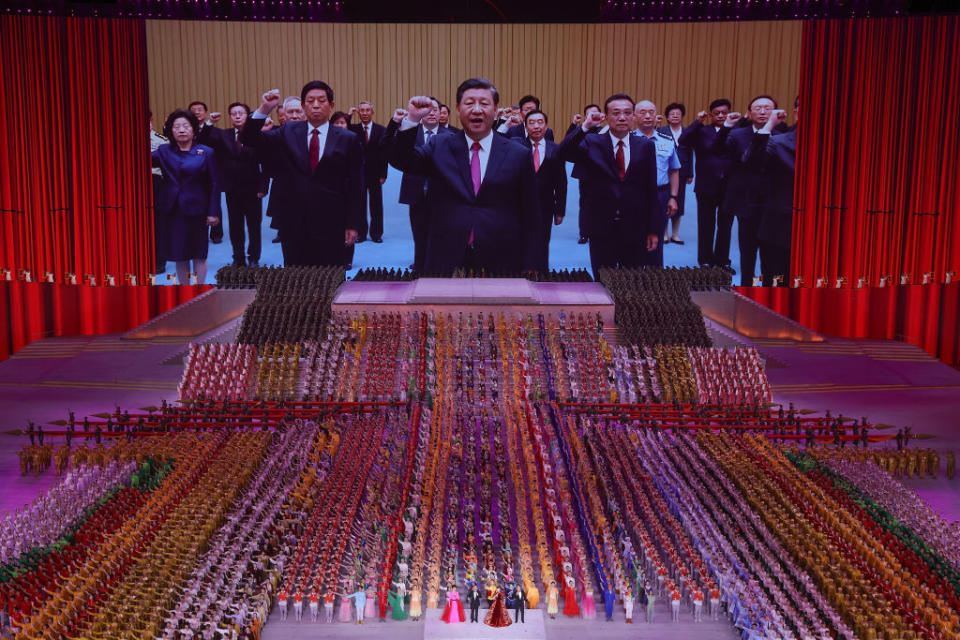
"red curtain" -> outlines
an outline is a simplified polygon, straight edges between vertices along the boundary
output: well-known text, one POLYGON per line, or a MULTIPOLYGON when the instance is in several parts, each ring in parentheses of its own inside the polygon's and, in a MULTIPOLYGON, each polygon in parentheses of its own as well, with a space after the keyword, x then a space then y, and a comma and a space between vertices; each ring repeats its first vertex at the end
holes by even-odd
POLYGON ((960 366, 960 282, 947 284, 910 285, 856 289, 842 288, 773 288, 747 287, 735 288, 738 292, 820 333, 849 338, 884 339, 900 340, 914 344, 950 365, 960 366))
POLYGON ((899 283, 901 274, 909 274, 911 283, 921 283, 924 274, 933 272, 933 282, 943 282, 947 271, 960 272, 960 186, 960 161, 955 150, 960 142, 960 119, 955 116, 960 99, 960 16, 811 21, 804 24, 800 90, 801 100, 796 194, 791 273, 802 276, 807 287, 823 276, 832 285, 837 277, 845 277, 850 288, 863 276, 868 286, 876 286, 882 276, 892 276, 891 284, 899 283))
POLYGON ((143 20, 20 16, 0 15, 0 104, 7 105, 9 111, 0 123, 0 268, 30 271, 38 282, 47 271, 62 283, 66 272, 75 273, 79 282, 90 273, 102 284, 107 273, 115 276, 119 284, 128 272, 145 281, 153 263, 147 123, 147 79, 145 27, 143 20))
POLYGON ((96 286, 47 283, 29 283, 18 281, 0 281, 0 318, 8 318, 8 322, 0 331, 0 361, 33 341, 47 337, 71 335, 99 335, 127 331, 211 289, 214 285, 146 286, 96 286))

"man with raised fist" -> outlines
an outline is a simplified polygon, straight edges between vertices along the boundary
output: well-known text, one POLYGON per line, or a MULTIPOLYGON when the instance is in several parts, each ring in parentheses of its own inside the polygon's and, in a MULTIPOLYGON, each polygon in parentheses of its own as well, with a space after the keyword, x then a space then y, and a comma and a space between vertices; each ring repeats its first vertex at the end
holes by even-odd
POLYGON ((406 114, 399 126, 391 151, 391 162, 397 169, 426 177, 429 184, 426 195, 430 218, 423 272, 436 275, 451 275, 458 269, 498 273, 536 271, 541 261, 540 211, 534 170, 528 150, 492 130, 500 95, 488 80, 475 78, 464 81, 457 89, 457 111, 464 133, 437 136, 423 144, 416 144, 419 121, 437 108, 436 102, 425 96, 411 97, 406 114))
POLYGON ((334 109, 333 90, 323 81, 310 81, 301 90, 301 100, 307 121, 289 121, 279 128, 263 131, 265 121, 280 101, 280 91, 272 90, 263 94, 261 105, 244 124, 239 136, 239 143, 257 148, 262 161, 274 170, 273 197, 280 197, 284 210, 276 212, 274 222, 279 230, 285 265, 328 266, 342 265, 344 247, 355 242, 365 214, 364 202, 362 141, 357 134, 342 128, 330 126, 329 119, 334 109))
POLYGON ((759 228, 769 191, 769 185, 761 167, 746 160, 746 156, 756 134, 765 127, 777 106, 776 102, 771 96, 761 95, 752 99, 748 106, 749 126, 737 126, 742 117, 738 112, 728 113, 719 133, 717 143, 725 149, 727 160, 727 171, 722 208, 738 219, 738 238, 741 260, 740 273, 742 286, 752 286, 759 250, 759 228))
MULTIPOLYGON (((794 195, 794 187, 797 126, 780 135, 771 135, 786 122, 785 110, 776 109, 764 126, 755 133, 745 156, 745 162, 755 166, 762 171, 769 185, 768 197, 762 213, 758 235, 760 247, 760 260, 764 286, 772 286, 778 276, 782 285, 789 285, 790 253, 794 195)), ((799 97, 795 102, 795 114, 799 115, 799 97)))
POLYGON ((510 139, 523 145, 529 150, 536 175, 538 188, 538 197, 541 209, 542 247, 542 260, 540 270, 544 272, 548 271, 549 245, 551 234, 551 226, 561 224, 565 216, 567 189, 566 163, 558 155, 558 145, 546 138, 548 118, 546 114, 539 110, 527 111, 524 117, 525 137, 514 137, 510 139))
MULTIPOLYGON (((398 199, 399 203, 408 205, 411 230, 414 242, 414 258, 412 269, 418 272, 423 272, 430 222, 430 208, 426 196, 428 190, 427 179, 424 175, 412 172, 403 172, 398 199)), ((428 100, 437 108, 432 108, 421 118, 416 130, 416 145, 421 146, 427 144, 435 136, 452 134, 453 132, 440 126, 439 117, 439 101, 431 96, 428 100)), ((408 112, 402 109, 398 109, 388 126, 384 137, 389 146, 408 112)))
MULTIPOLYGON (((386 131, 385 127, 373 121, 374 113, 374 104, 365 100, 360 102, 356 110, 361 121, 357 124, 350 124, 348 128, 360 136, 364 146, 364 174, 366 194, 364 200, 369 196, 369 234, 374 243, 382 243, 383 229, 383 215, 382 186, 387 177, 387 161, 383 143, 386 131)), ((357 240, 361 242, 366 239, 361 237, 357 240)))
POLYGON ((634 120, 634 101, 626 93, 609 96, 604 105, 604 113, 591 110, 580 127, 564 139, 560 146, 560 156, 566 160, 576 162, 583 170, 582 188, 585 208, 588 212, 585 231, 590 240, 591 267, 595 277, 600 267, 636 268, 648 263, 650 253, 656 251, 663 234, 664 218, 657 194, 657 169, 655 144, 647 137, 630 135, 634 120), (588 133, 603 121, 609 126, 606 133, 588 133))
POLYGON ((733 216, 722 208, 727 162, 727 158, 721 145, 715 144, 727 115, 733 107, 727 98, 718 98, 710 103, 709 110, 700 111, 695 122, 684 129, 677 143, 695 150, 695 170, 696 178, 694 186, 697 204, 698 248, 698 264, 722 267, 731 270, 729 256, 733 216))
MULTIPOLYGON (((509 120, 510 125, 504 124, 497 130, 511 138, 528 138, 528 132, 526 126, 526 116, 532 111, 541 111, 541 104, 539 98, 533 95, 524 95, 518 103, 520 111, 518 118, 520 122, 509 120)), ((554 142, 554 134, 552 129, 547 127, 543 137, 550 142, 554 142)))
MULTIPOLYGON (((582 168, 575 163, 571 172, 571 177, 578 180, 579 184, 579 206, 578 225, 579 233, 578 244, 587 244, 588 239, 584 232, 585 226, 585 221, 588 213, 584 206, 583 194, 584 190, 584 173, 582 168)), ((576 131, 582 124, 591 111, 602 113, 600 106, 592 103, 585 106, 582 114, 574 114, 572 121, 566 132, 565 137, 576 131)), ((607 127, 604 123, 593 127, 588 133, 606 133, 607 127)))

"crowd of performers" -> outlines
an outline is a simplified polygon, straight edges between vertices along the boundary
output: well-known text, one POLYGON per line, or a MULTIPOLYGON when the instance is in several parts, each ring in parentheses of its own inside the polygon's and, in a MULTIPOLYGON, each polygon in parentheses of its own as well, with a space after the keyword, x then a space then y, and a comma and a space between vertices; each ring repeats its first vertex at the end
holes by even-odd
MULTIPOLYGON (((611 344, 597 316, 523 316, 416 313, 346 316, 319 309, 298 324, 308 292, 319 287, 328 301, 335 273, 249 271, 272 293, 243 322, 241 345, 193 345, 182 377, 181 404, 134 415, 118 410, 103 420, 70 416, 63 431, 31 427, 24 473, 45 472, 51 461, 62 476, 50 492, 0 521, 0 622, 18 638, 258 639, 269 617, 321 624, 421 620, 434 609, 446 624, 522 625, 530 608, 548 616, 658 624, 726 618, 743 639, 945 640, 960 635, 960 532, 897 481, 898 472, 936 474, 941 461, 900 437, 898 450, 877 443, 893 440, 861 419, 809 415, 770 403, 770 389, 759 353, 752 349, 715 349, 703 344, 700 329, 637 324, 631 336, 674 336, 674 343, 611 344)), ((648 301, 640 297, 630 307, 642 321, 648 301)), ((689 316, 684 301, 674 319, 689 316)))
MULTIPOLYGON (((308 402, 201 401, 145 417, 116 413, 106 424, 77 421, 64 478, 34 504, 2 520, 2 606, 17 638, 256 638, 274 606, 281 617, 322 623, 420 619, 433 608, 449 623, 522 624, 526 609, 542 609, 546 615, 659 623, 727 617, 744 638, 950 638, 960 631, 960 563, 955 526, 941 520, 871 458, 876 450, 858 448, 861 427, 760 405, 768 392, 751 352, 742 350, 715 357, 700 350, 686 351, 693 381, 730 367, 754 403, 643 403, 667 397, 664 365, 609 346, 595 321, 579 316, 537 319, 410 314, 334 321, 326 341, 303 347, 303 375, 287 382, 308 402), (104 441, 87 449, 88 437, 104 441)), ((190 361, 244 368, 257 361, 253 347, 240 347, 190 361)), ((226 380, 245 379, 234 370, 221 372, 226 380)), ((190 380, 216 379, 216 370, 190 380)))

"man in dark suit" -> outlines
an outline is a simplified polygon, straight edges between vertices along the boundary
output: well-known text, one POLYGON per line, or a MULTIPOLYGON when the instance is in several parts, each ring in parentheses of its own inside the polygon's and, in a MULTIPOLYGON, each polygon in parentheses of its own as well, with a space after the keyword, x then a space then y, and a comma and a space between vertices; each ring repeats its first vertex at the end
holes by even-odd
MULTIPOLYGON (((527 137, 525 126, 525 119, 527 114, 535 110, 539 111, 541 107, 540 99, 535 96, 531 95, 525 95, 520 100, 518 104, 520 111, 519 118, 519 122, 514 118, 507 121, 497 130, 511 138, 523 138, 527 137)), ((548 141, 554 142, 554 134, 552 129, 547 127, 545 137, 548 141)))
POLYGON ((538 110, 527 112, 524 124, 528 135, 524 138, 513 138, 529 149, 537 179, 538 195, 541 210, 542 240, 542 260, 539 269, 545 273, 548 269, 551 226, 561 224, 565 215, 567 188, 566 163, 558 156, 558 145, 545 138, 548 120, 546 114, 538 110))
MULTIPOLYGON (((199 127, 197 133, 198 137, 205 133, 209 129, 214 127, 215 123, 220 117, 220 113, 211 114, 206 103, 199 100, 195 100, 188 105, 188 109, 196 116, 199 123, 199 127), (211 116, 216 116, 212 121, 211 116)), ((221 243, 224 235, 223 228, 222 217, 216 225, 212 226, 210 230, 210 240, 215 244, 221 243)))
MULTIPOLYGON (((781 286, 789 286, 790 255, 793 209, 797 128, 792 126, 785 134, 771 135, 784 121, 786 114, 784 110, 774 110, 773 114, 764 126, 754 135, 744 161, 762 171, 768 182, 768 197, 762 213, 758 235, 760 246, 760 259, 764 286, 773 286, 775 278, 779 278, 781 286)), ((794 112, 798 112, 797 104, 794 112)))
POLYGON ((439 125, 441 128, 450 132, 457 133, 461 132, 461 130, 450 124, 450 110, 448 106, 441 103, 439 106, 438 119, 439 125))
POLYGON ((682 217, 685 212, 685 203, 686 185, 692 183, 694 175, 693 154, 693 149, 684 144, 680 144, 680 138, 683 132, 682 120, 685 115, 685 106, 680 103, 670 103, 665 110, 667 125, 658 128, 657 132, 670 136, 674 142, 676 151, 681 164, 679 175, 680 184, 678 193, 677 212, 671 219, 671 229, 670 242, 683 245, 683 241, 678 235, 682 217))
POLYGON ((431 215, 424 268, 427 273, 448 275, 461 268, 492 273, 511 273, 536 270, 539 265, 541 238, 536 180, 529 154, 522 146, 494 133, 492 129, 500 94, 488 80, 474 78, 464 81, 457 89, 458 120, 464 125, 464 134, 440 135, 422 145, 417 144, 418 123, 437 107, 436 102, 424 96, 414 97, 394 142, 390 161, 400 170, 421 175, 429 180, 427 199, 431 215))
POLYGON ((261 130, 270 113, 281 101, 277 89, 265 93, 260 107, 247 121, 239 136, 240 143, 257 148, 261 157, 275 172, 273 197, 282 200, 274 219, 279 229, 285 265, 338 266, 343 264, 343 247, 354 243, 363 222, 363 176, 362 141, 358 135, 345 129, 330 126, 329 119, 334 109, 333 91, 324 81, 311 81, 300 91, 307 122, 287 122, 283 127, 265 132, 261 130))
POLYGON ((517 583, 514 588, 512 595, 514 607, 514 622, 525 623, 525 611, 527 604, 527 598, 521 584, 517 583))
POLYGON ((629 135, 633 125, 634 102, 627 94, 615 94, 606 100, 603 114, 592 111, 581 126, 560 144, 560 156, 567 160, 582 163, 586 181, 581 183, 584 188, 585 205, 589 212, 586 231, 590 239, 591 266, 595 277, 600 267, 616 267, 635 268, 647 263, 647 253, 656 251, 665 224, 657 194, 657 169, 655 144, 646 137, 629 135), (605 120, 609 128, 606 134, 588 134, 589 130, 605 120))
POLYGON ((262 198, 267 194, 269 180, 263 173, 253 148, 245 146, 238 141, 240 132, 250 114, 250 109, 245 103, 235 102, 229 106, 228 112, 232 126, 229 130, 212 127, 205 127, 197 138, 199 142, 215 149, 220 186, 226 197, 230 238, 233 250, 233 266, 259 266, 261 247, 262 198), (245 225, 249 235, 249 243, 245 258, 244 247, 246 242, 245 225))
POLYGON ((467 601, 470 611, 470 623, 478 623, 478 618, 479 610, 482 599, 476 583, 471 585, 471 586, 467 594, 467 601))
MULTIPOLYGON (((373 122, 374 110, 373 104, 367 101, 361 101, 356 108, 360 120, 360 124, 350 124, 348 128, 358 134, 363 142, 364 154, 364 177, 366 193, 369 197, 369 237, 376 243, 382 242, 383 228, 383 213, 382 186, 387 177, 387 160, 384 140, 386 128, 379 124, 373 122)), ((362 242, 366 239, 360 236, 357 242, 362 242)))
POLYGON ((698 264, 723 267, 733 272, 730 266, 729 253, 733 216, 722 207, 726 168, 726 155, 721 146, 716 144, 721 128, 732 106, 729 100, 720 97, 711 103, 708 111, 699 111, 698 120, 685 129, 677 142, 694 150, 696 159, 696 178, 694 189, 697 198, 698 264))
MULTIPOLYGON (((289 96, 284 99, 282 104, 283 112, 283 118, 280 118, 280 108, 278 105, 278 118, 281 128, 286 122, 299 121, 305 121, 306 118, 300 98, 296 96, 289 96)), ((270 228, 274 229, 278 228, 274 218, 275 214, 279 209, 280 200, 275 198, 271 187, 271 197, 269 198, 266 213, 267 217, 271 219, 270 228)), ((268 175, 271 179, 274 174, 273 168, 262 162, 262 168, 268 175)), ((276 243, 280 242, 279 231, 271 242, 276 243)))
POLYGON ((746 162, 747 152, 753 141, 754 135, 766 125, 777 106, 775 100, 769 96, 761 95, 750 101, 748 109, 749 126, 736 127, 740 117, 740 113, 729 113, 718 135, 717 144, 722 146, 727 156, 727 174, 722 207, 738 219, 738 238, 741 260, 741 286, 752 286, 759 249, 759 229, 763 211, 766 206, 769 184, 760 166, 746 162))
MULTIPOLYGON (((571 177, 578 180, 579 184, 579 208, 578 221, 579 235, 578 244, 586 244, 589 240, 584 231, 584 219, 588 215, 584 207, 583 193, 584 189, 584 173, 582 169, 578 164, 575 163, 571 173, 571 177)), ((585 106, 582 114, 577 114, 573 117, 573 121, 566 131, 565 138, 573 132, 579 127, 592 110, 602 114, 601 106, 594 104, 590 104, 585 106)), ((592 128, 588 133, 606 133, 606 125, 599 125, 592 128)))
MULTIPOLYGON (((408 205, 411 228, 414 242, 414 260, 411 268, 418 273, 423 271, 430 225, 430 210, 427 198, 428 180, 426 176, 420 173, 404 171, 399 192, 399 203, 408 205)), ((452 131, 439 127, 439 103, 434 97, 428 98, 434 106, 421 120, 417 127, 415 145, 424 146, 437 136, 454 135, 452 131)), ((395 116, 387 128, 385 145, 389 148, 401 127, 402 119, 395 116)))

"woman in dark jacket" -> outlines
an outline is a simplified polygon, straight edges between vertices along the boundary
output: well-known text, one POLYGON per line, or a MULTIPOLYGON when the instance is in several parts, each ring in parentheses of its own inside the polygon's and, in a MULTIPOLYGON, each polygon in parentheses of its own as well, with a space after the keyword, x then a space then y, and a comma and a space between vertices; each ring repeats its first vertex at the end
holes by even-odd
POLYGON ((152 154, 153 166, 159 167, 163 173, 155 214, 164 216, 166 221, 164 237, 160 241, 162 255, 175 263, 179 284, 190 284, 191 260, 199 283, 205 283, 208 246, 207 227, 218 224, 220 215, 220 190, 216 182, 212 148, 194 142, 199 126, 196 116, 185 110, 176 110, 167 117, 163 132, 170 142, 159 146, 152 154))

